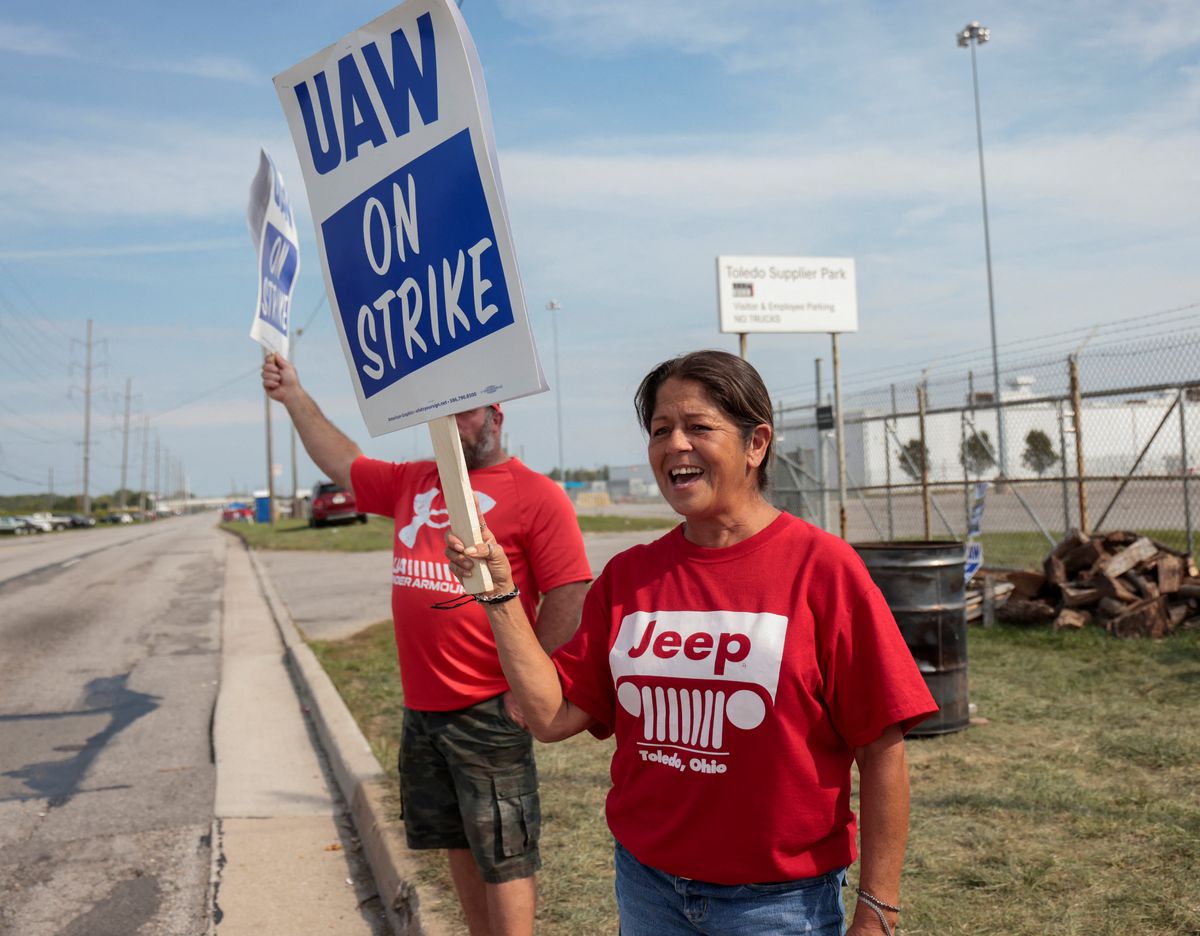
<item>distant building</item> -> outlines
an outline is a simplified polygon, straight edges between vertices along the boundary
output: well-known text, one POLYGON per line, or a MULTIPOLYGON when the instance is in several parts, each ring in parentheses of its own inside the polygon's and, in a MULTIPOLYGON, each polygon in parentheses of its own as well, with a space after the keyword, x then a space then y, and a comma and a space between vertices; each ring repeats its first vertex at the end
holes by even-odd
MULTIPOLYGON (((1080 416, 1087 474, 1094 476, 1127 474, 1177 396, 1172 390, 1133 398, 1111 397, 1084 399, 1080 416)), ((847 480, 851 487, 886 485, 890 470, 891 484, 913 483, 901 466, 900 447, 919 437, 919 418, 913 413, 886 420, 886 411, 865 409, 845 412, 845 437, 847 480)), ((1021 376, 1008 380, 1008 390, 1003 395, 1008 475, 1013 478, 1036 478, 1037 474, 1023 464, 1027 435, 1038 429, 1050 439, 1056 455, 1063 456, 1061 440, 1065 437, 1068 475, 1075 472, 1074 432, 1069 400, 1063 408, 1055 401, 1037 401, 1033 377, 1021 376)), ((986 433, 991 447, 999 445, 993 394, 976 391, 963 409, 930 412, 925 419, 930 481, 959 481, 965 476, 960 454, 964 440, 974 431, 986 433)), ((1139 474, 1179 474, 1181 464, 1178 416, 1174 415, 1157 437, 1138 468, 1139 474)), ((807 457, 817 449, 817 430, 812 426, 786 428, 787 450, 799 449, 807 457)), ((826 432, 827 486, 836 485, 835 447, 832 431, 826 432)), ((1200 439, 1200 405, 1187 409, 1188 440, 1200 439)), ((1058 477, 1062 468, 1060 460, 1044 476, 1058 477)), ((984 479, 996 475, 995 466, 982 473, 984 479)), ((815 475, 820 472, 816 465, 804 466, 815 475)))
POLYGON ((630 466, 610 466, 608 486, 609 496, 615 500, 657 498, 661 497, 652 469, 646 463, 630 466))

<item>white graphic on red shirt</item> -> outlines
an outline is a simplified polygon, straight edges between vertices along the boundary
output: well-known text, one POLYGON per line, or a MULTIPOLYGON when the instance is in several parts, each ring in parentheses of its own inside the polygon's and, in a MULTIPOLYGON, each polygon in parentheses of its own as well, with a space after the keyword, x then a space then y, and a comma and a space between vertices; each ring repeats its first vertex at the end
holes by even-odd
MULTIPOLYGON (((643 753, 643 758, 683 769, 684 761, 661 754, 663 748, 715 757, 727 757, 727 731, 731 728, 747 731, 761 726, 776 697, 788 619, 774 613, 663 611, 633 613, 624 617, 609 656, 618 702, 629 715, 642 719, 639 746, 661 749, 657 755, 643 753)), ((703 772, 725 772, 724 766, 703 768, 703 772)), ((702 770, 693 757, 691 770, 702 770)))
MULTIPOLYGON (((413 519, 399 531, 397 535, 401 543, 410 549, 414 546, 419 532, 425 526, 438 530, 447 528, 450 524, 448 511, 443 506, 434 510, 433 503, 441 492, 437 486, 418 494, 413 499, 413 519)), ((484 493, 475 491, 480 513, 485 514, 496 505, 496 501, 484 493)))

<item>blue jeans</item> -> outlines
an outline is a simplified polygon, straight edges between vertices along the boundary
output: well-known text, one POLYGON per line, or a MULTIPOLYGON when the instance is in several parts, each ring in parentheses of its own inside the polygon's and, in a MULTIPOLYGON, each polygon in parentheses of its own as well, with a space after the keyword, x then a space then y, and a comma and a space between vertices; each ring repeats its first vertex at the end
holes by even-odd
POLYGON ((842 936, 845 912, 841 891, 845 881, 845 868, 821 876, 769 884, 720 885, 674 876, 642 864, 617 842, 614 861, 617 902, 620 916, 620 936, 694 936, 699 933, 714 936, 750 936, 754 934, 828 936, 842 936))

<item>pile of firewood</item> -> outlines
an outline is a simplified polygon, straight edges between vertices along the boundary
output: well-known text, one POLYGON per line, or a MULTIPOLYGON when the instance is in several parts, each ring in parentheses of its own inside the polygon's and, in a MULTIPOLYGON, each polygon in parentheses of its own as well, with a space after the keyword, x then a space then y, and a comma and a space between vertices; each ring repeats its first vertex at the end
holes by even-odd
POLYGON ((1090 536, 1072 530, 1046 557, 1042 574, 1030 571, 1010 572, 1006 576, 1014 589, 1004 604, 996 609, 999 617, 1010 622, 1025 624, 1051 624, 1056 628, 1076 629, 1096 625, 1119 637, 1140 636, 1160 638, 1182 628, 1200 628, 1200 575, 1191 556, 1135 533, 1122 531, 1090 536))

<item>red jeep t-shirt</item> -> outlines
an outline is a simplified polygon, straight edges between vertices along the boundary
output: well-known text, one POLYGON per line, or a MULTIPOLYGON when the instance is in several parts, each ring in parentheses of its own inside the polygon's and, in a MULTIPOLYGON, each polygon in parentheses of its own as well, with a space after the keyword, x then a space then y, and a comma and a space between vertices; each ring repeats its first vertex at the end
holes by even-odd
POLYGON ((885 602, 856 553, 845 542, 784 513, 760 533, 728 548, 704 549, 685 540, 680 527, 651 544, 635 547, 614 558, 589 591, 579 632, 554 656, 568 698, 596 718, 595 735, 617 734, 606 813, 612 833, 639 861, 668 873, 720 884, 762 883, 815 876, 854 862, 856 820, 850 808, 850 771, 854 748, 874 741, 892 724, 907 730, 937 709, 885 602))
MULTIPOLYGON (((406 707, 424 711, 449 711, 464 708, 506 691, 508 686, 501 669, 491 628, 481 607, 473 602, 453 610, 432 610, 432 605, 465 593, 446 560, 444 535, 449 519, 435 463, 426 461, 399 464, 359 457, 351 467, 352 484, 359 510, 394 517, 395 531, 392 577, 392 609, 399 663, 406 707)), ((485 521, 507 553, 526 614, 532 623, 542 594, 565 584, 590 580, 591 574, 574 508, 556 483, 512 458, 502 464, 468 473, 485 521)))

